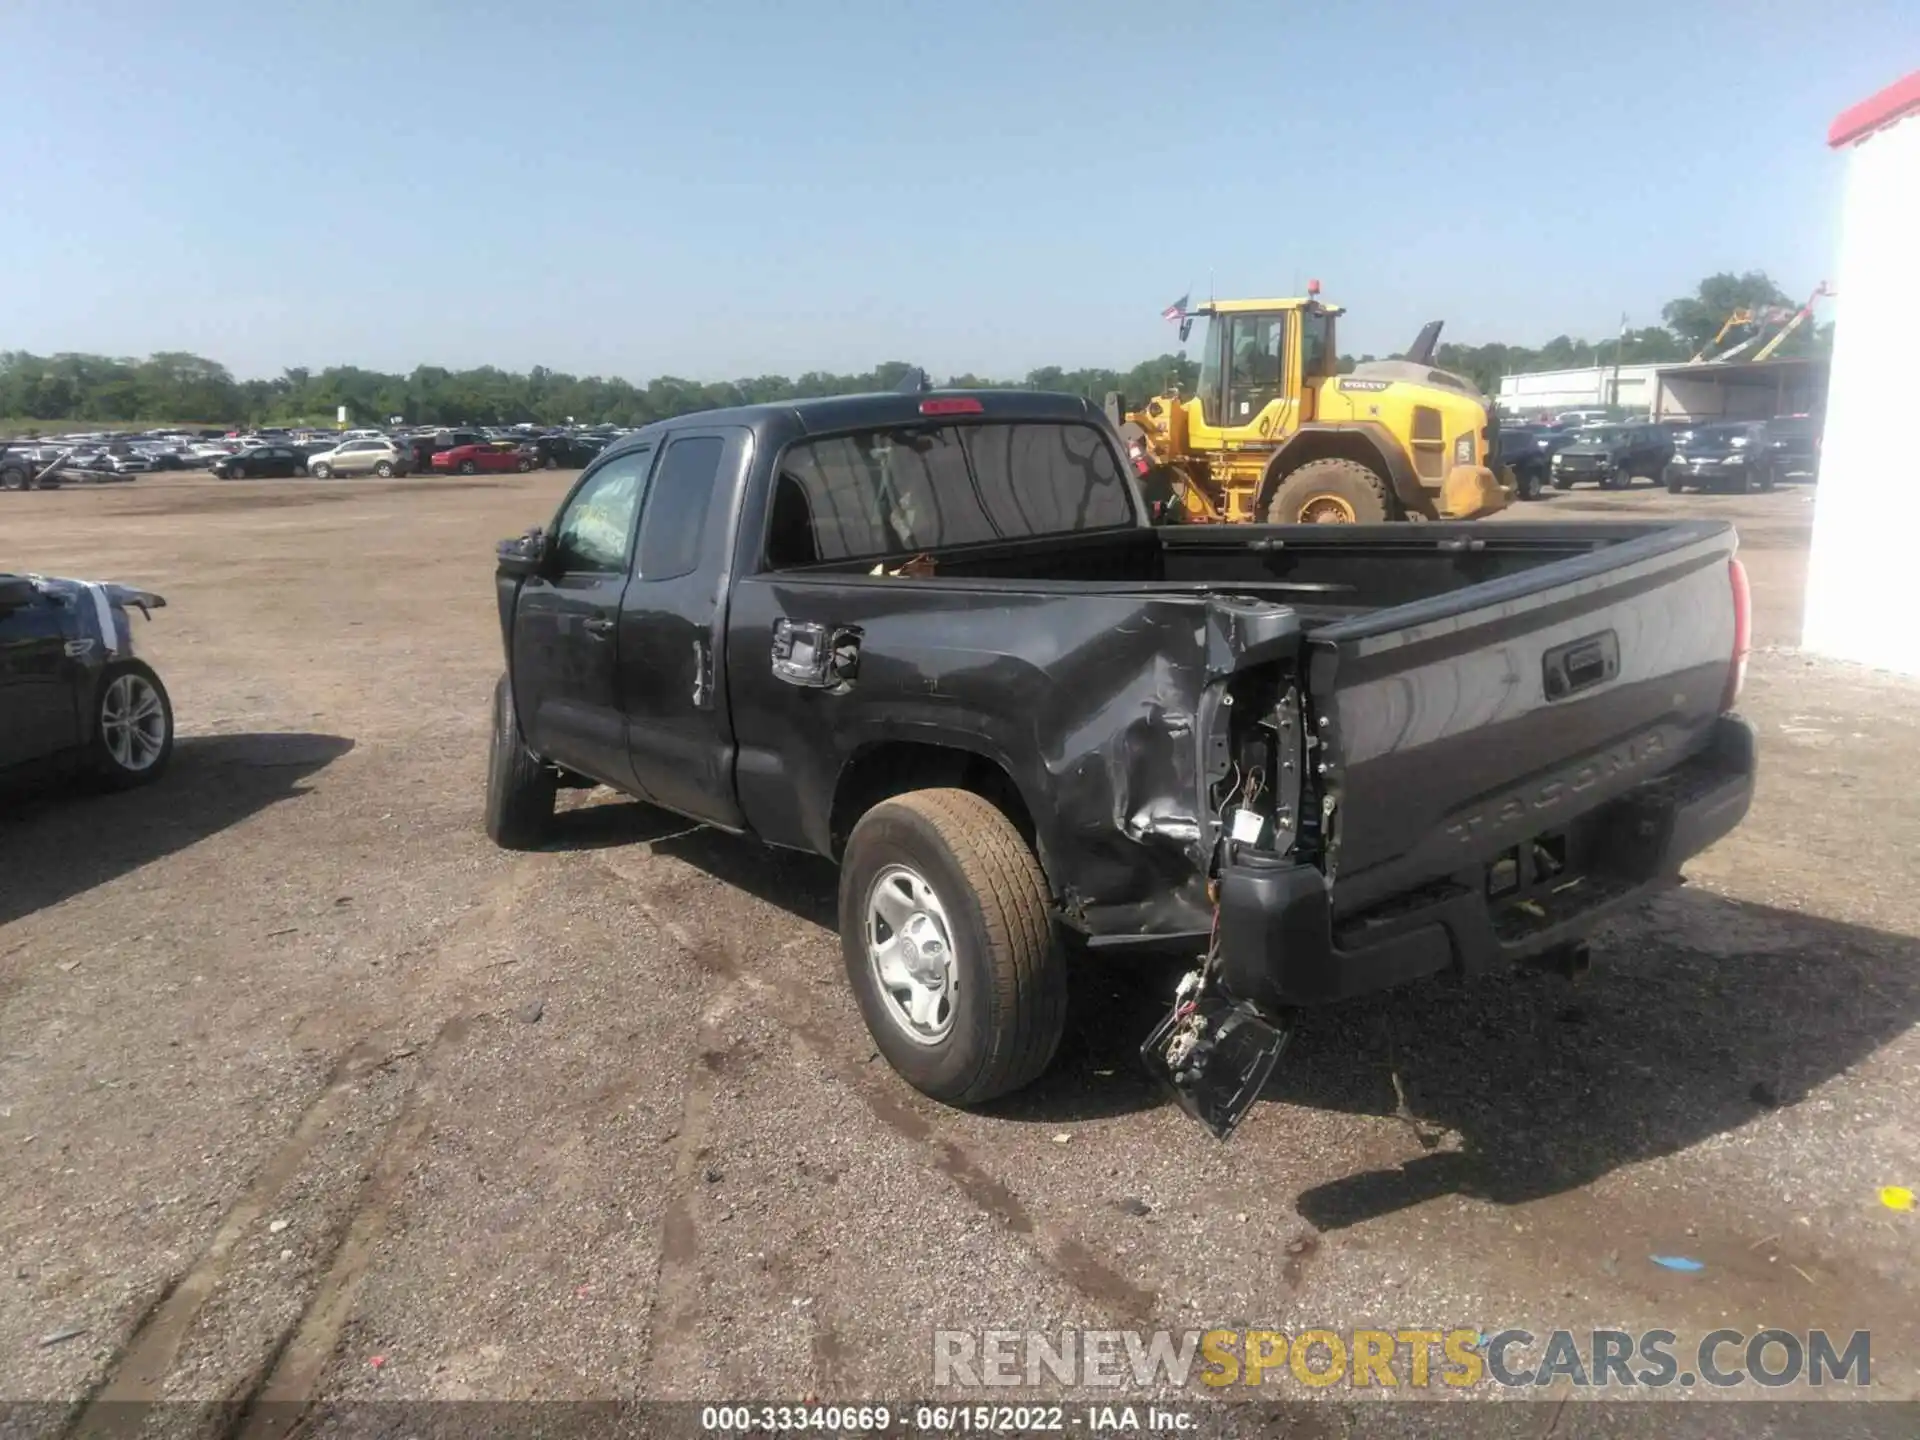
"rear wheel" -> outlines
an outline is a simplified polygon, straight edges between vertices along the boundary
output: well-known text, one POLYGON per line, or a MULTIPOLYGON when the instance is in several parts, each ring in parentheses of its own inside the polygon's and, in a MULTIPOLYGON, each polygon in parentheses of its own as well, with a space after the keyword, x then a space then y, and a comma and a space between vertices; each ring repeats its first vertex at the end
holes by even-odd
POLYGON ((395 472, 392 462, 382 460, 376 464, 374 472, 379 478, 392 478, 395 472))
POLYGON ((9 466, 0 470, 0 490, 21 491, 28 488, 30 476, 24 468, 9 466))
POLYGON ((93 772, 105 785, 119 790, 155 781, 170 760, 174 739, 170 699, 156 673, 138 660, 123 660, 110 663, 103 672, 96 699, 90 759, 93 772))
POLYGON ((1021 1088, 1039 1076, 1052 1060, 1064 1028, 1067 994, 1065 960, 1053 937, 1046 881, 1032 850, 1011 820, 988 800, 968 790, 930 789, 908 793, 875 806, 855 826, 843 855, 839 904, 844 963, 872 1039, 896 1071, 921 1092, 954 1105, 978 1104, 1021 1088))
POLYGON ((228 467, 228 478, 233 478, 237 479, 246 478, 246 466, 235 462, 228 467))
POLYGON ((516 463, 516 468, 518 472, 523 474, 529 472, 532 467, 531 462, 527 457, 520 457, 516 463))
POLYGON ((558 776, 531 752, 518 725, 509 678, 504 675, 496 682, 484 824, 490 838, 502 848, 518 850, 535 849, 543 842, 551 826, 558 776))
POLYGON ((1390 519, 1391 509, 1385 484, 1376 473, 1358 462, 1342 459, 1325 459, 1305 464, 1282 479, 1267 506, 1265 521, 1271 524, 1329 523, 1380 523, 1390 519))
POLYGON ((477 473, 477 467, 474 461, 470 460, 465 460, 460 462, 457 468, 459 474, 470 476, 477 473))

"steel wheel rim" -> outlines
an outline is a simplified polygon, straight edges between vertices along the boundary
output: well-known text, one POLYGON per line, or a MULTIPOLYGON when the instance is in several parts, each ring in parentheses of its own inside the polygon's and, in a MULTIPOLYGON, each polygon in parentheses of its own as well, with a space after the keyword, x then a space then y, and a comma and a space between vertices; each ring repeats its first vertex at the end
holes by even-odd
POLYGON ((166 740, 167 717, 157 689, 140 675, 128 673, 117 677, 111 682, 103 699, 101 711, 102 737, 109 753, 117 765, 128 771, 141 772, 150 768, 159 758, 166 740))
POLYGON ((1301 523, 1356 523, 1356 515, 1351 505, 1340 496, 1329 494, 1319 494, 1310 497, 1301 507, 1299 512, 1301 523))
POLYGON ((915 1043, 928 1046, 940 1044, 951 1031, 957 1007, 957 973, 951 927, 939 897, 927 880, 911 867, 896 864, 885 867, 869 885, 863 906, 863 939, 882 1005, 896 1029, 915 1043))

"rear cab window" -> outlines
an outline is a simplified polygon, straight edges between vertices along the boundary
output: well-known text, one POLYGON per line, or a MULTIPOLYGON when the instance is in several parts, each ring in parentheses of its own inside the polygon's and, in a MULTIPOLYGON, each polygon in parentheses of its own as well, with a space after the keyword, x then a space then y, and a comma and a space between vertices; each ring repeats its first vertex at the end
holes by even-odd
POLYGON ((773 570, 931 553, 952 547, 1077 534, 1134 525, 1132 503, 1111 441, 1091 424, 1048 421, 1010 421, 869 429, 795 442, 783 453, 776 468, 764 566, 773 570))

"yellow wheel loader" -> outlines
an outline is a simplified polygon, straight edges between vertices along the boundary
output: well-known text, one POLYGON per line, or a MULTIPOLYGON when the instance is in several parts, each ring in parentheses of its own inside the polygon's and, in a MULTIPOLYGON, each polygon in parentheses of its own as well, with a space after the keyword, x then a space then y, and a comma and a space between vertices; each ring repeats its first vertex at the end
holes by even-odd
POLYGON ((1441 322, 1428 324, 1405 359, 1363 363, 1350 374, 1338 374, 1334 324, 1343 309, 1320 302, 1316 281, 1304 299, 1214 300, 1189 312, 1182 306, 1169 311, 1185 340, 1196 317, 1208 321, 1196 394, 1182 398, 1175 388, 1134 408, 1118 395, 1107 396, 1108 417, 1119 427, 1157 514, 1167 522, 1346 523, 1477 518, 1500 511, 1515 498, 1512 474, 1498 465, 1494 409, 1471 381, 1431 365, 1441 322))

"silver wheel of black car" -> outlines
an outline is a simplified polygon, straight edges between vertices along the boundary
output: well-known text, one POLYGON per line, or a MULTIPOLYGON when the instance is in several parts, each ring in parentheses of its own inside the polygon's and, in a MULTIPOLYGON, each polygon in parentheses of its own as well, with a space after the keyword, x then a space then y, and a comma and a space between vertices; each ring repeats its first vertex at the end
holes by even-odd
POLYGON ((94 770, 107 783, 119 789, 150 782, 164 770, 172 752, 174 737, 170 700, 157 675, 141 661, 113 661, 103 674, 96 708, 93 741, 94 770))

